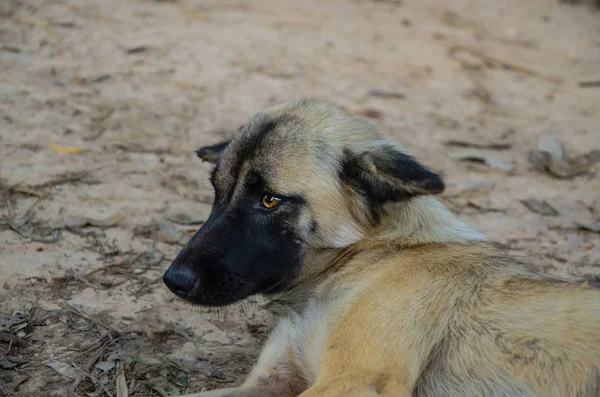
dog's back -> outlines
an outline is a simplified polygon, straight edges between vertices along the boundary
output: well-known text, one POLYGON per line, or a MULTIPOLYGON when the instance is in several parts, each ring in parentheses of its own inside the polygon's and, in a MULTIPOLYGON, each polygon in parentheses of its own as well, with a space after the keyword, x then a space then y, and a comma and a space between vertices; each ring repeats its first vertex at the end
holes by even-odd
POLYGON ((361 295, 348 318, 361 318, 367 325, 372 319, 386 317, 386 327, 372 328, 372 335, 363 327, 338 328, 344 335, 342 339, 352 346, 359 345, 358 338, 362 339, 364 355, 357 355, 369 367, 376 367, 382 362, 409 372, 421 373, 414 392, 414 396, 598 396, 600 383, 600 289, 544 278, 529 270, 527 266, 506 257, 488 243, 480 242, 467 245, 459 244, 419 247, 401 251, 377 266, 379 275, 361 295), (423 344, 424 368, 410 368, 399 352, 407 351, 408 344, 423 344), (397 353, 393 345, 399 346, 397 353))

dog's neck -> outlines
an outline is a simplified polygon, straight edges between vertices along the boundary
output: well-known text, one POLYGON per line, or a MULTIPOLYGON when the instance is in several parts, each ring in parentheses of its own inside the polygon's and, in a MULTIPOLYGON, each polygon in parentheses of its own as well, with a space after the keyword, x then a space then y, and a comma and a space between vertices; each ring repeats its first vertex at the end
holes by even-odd
POLYGON ((378 226, 366 232, 361 240, 347 247, 326 249, 309 249, 303 262, 303 277, 297 280, 291 288, 275 297, 267 307, 271 310, 283 314, 290 311, 301 312, 315 290, 352 261, 354 255, 371 250, 388 250, 391 246, 395 249, 434 243, 442 244, 463 243, 486 240, 485 236, 469 225, 459 220, 453 213, 434 197, 430 196, 422 196, 400 203, 388 204, 385 208, 385 215, 378 226))
POLYGON ((321 249, 310 249, 305 253, 305 257, 303 262, 304 270, 301 277, 295 280, 293 284, 285 291, 271 297, 270 301, 265 306, 266 309, 277 315, 287 315, 292 312, 301 313, 304 309, 310 298, 315 296, 316 290, 318 289, 337 272, 350 262, 356 253, 360 252, 357 245, 343 248, 321 249))
POLYGON ((413 246, 431 243, 464 243, 472 241, 484 241, 487 237, 466 223, 461 221, 445 206, 433 196, 418 196, 404 202, 387 204, 384 208, 385 214, 382 218, 381 223, 370 232, 368 237, 377 242, 387 242, 405 247, 413 246))

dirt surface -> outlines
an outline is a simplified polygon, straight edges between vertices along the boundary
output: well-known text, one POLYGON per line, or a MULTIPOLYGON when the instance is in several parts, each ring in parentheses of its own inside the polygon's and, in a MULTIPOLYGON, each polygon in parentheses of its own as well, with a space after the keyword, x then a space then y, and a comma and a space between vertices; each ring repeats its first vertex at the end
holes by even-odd
POLYGON ((597 160, 600 143, 600 57, 600 12, 587 5, 538 0, 413 2, 337 0, 327 1, 59 0, 1 0, 0 11, 0 396, 125 396, 174 395, 240 383, 256 357, 271 321, 255 301, 212 314, 178 302, 159 279, 184 242, 209 214, 212 192, 207 178, 209 167, 193 156, 196 148, 225 138, 255 112, 288 96, 326 98, 372 118, 387 135, 403 143, 408 151, 445 176, 448 187, 442 198, 449 206, 516 255, 527 256, 543 272, 577 281, 600 275, 600 169, 597 160), (531 156, 542 133, 541 150, 531 156), (560 144, 566 153, 561 162, 560 144))

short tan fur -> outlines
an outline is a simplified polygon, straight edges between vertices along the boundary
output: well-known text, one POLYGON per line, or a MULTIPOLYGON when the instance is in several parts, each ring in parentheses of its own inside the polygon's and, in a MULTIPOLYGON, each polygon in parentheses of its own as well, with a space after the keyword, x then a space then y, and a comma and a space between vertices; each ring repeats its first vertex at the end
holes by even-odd
POLYGON ((329 103, 313 100, 285 101, 254 116, 220 155, 213 180, 217 191, 228 191, 234 198, 245 173, 257 169, 264 173, 277 193, 299 195, 306 203, 292 226, 305 243, 301 262, 292 283, 272 297, 271 307, 280 317, 252 373, 242 386, 192 395, 199 397, 429 397, 502 396, 585 397, 600 396, 600 289, 544 277, 489 242, 481 233, 459 220, 434 197, 444 186, 419 169, 407 177, 386 165, 403 150, 383 137, 371 123, 329 103), (273 131, 257 140, 258 130, 271 121, 273 131))

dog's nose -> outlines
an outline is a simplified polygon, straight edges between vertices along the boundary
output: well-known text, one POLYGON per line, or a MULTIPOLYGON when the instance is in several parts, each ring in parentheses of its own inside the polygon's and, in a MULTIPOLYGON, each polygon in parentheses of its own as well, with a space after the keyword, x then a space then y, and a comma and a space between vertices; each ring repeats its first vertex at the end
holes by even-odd
POLYGON ((192 289, 196 283, 197 277, 192 271, 184 267, 177 267, 171 266, 165 273, 163 276, 163 281, 170 290, 177 295, 181 297, 185 297, 192 289))

